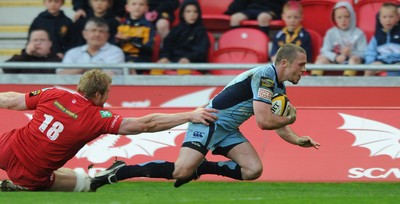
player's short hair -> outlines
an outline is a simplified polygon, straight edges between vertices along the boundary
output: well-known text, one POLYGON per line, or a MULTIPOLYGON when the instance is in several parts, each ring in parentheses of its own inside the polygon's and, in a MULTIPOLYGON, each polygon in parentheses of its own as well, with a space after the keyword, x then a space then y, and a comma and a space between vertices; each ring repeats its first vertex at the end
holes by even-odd
POLYGON ((278 49, 275 62, 280 62, 284 59, 288 60, 289 63, 292 63, 297 56, 298 53, 302 53, 307 54, 305 50, 301 47, 291 43, 286 43, 278 49))
POLYGON ((102 95, 104 95, 109 88, 109 87, 112 82, 112 78, 107 74, 101 70, 99 69, 92 69, 92 70, 85 72, 81 77, 79 83, 77 87, 77 91, 89 99, 94 98, 97 92, 102 95))

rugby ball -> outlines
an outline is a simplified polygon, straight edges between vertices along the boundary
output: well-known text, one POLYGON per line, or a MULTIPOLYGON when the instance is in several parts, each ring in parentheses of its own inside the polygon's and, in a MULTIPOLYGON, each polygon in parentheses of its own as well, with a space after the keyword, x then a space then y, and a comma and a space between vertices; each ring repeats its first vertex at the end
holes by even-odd
POLYGON ((284 94, 277 93, 279 94, 275 94, 272 98, 272 105, 271 109, 274 114, 276 115, 283 116, 287 116, 289 112, 290 107, 290 103, 288 97, 284 94))

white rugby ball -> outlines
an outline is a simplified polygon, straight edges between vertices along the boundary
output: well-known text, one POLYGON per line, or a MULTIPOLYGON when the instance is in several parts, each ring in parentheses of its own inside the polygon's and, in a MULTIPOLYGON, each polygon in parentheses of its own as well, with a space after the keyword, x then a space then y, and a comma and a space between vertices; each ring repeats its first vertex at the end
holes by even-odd
POLYGON ((272 105, 271 109, 274 114, 276 115, 283 116, 287 116, 289 112, 290 106, 290 102, 288 98, 285 94, 283 94, 277 93, 279 94, 275 94, 272 98, 272 105))

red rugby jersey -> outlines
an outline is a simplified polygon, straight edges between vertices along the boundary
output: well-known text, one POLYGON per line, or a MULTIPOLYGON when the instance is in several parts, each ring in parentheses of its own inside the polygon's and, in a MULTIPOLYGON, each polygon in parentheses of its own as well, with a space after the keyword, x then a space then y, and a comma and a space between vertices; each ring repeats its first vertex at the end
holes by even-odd
POLYGON ((32 120, 25 126, 15 130, 12 138, 11 145, 17 156, 29 170, 36 171, 42 171, 45 169, 49 171, 55 170, 61 167, 77 153, 85 144, 105 133, 117 134, 122 121, 122 117, 102 107, 96 106, 89 100, 77 93, 71 93, 65 90, 54 88, 49 88, 27 93, 25 97, 26 105, 28 109, 35 110, 32 120))

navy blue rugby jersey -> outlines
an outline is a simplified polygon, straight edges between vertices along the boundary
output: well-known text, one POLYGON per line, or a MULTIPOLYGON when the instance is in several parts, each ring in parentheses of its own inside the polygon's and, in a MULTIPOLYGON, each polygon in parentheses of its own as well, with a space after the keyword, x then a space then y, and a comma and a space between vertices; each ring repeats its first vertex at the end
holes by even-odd
POLYGON ((267 65, 261 65, 246 71, 236 77, 218 94, 213 98, 208 106, 220 110, 217 114, 219 118, 215 123, 227 130, 238 130, 239 126, 253 115, 254 115, 253 106, 253 100, 264 102, 270 104, 273 94, 280 93, 286 94, 286 88, 284 83, 278 83, 278 79, 275 65, 271 64, 267 65))

